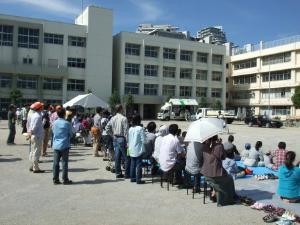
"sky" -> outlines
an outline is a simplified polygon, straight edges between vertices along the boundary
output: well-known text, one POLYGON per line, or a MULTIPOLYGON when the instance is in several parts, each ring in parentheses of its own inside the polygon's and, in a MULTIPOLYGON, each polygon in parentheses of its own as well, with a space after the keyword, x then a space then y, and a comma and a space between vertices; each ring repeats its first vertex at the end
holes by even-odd
POLYGON ((37 18, 73 23, 75 18, 82 10, 82 6, 94 5, 112 9, 114 17, 114 34, 123 31, 135 32, 138 25, 142 23, 163 24, 170 24, 178 27, 183 31, 189 30, 192 35, 196 35, 197 31, 209 26, 222 26, 226 34, 229 41, 241 46, 248 43, 256 44, 260 41, 269 41, 283 38, 294 35, 300 35, 300 0, 214 0, 212 1, 206 0, 104 0, 0 0, 0 13, 21 16, 37 18))

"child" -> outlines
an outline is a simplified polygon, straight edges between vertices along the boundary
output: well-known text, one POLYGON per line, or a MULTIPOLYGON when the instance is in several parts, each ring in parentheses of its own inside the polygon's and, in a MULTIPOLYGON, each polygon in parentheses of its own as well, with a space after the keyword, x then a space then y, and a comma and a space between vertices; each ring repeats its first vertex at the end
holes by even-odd
POLYGON ((250 143, 246 143, 245 146, 245 150, 242 152, 241 157, 241 161, 243 161, 247 158, 249 157, 249 151, 251 148, 251 144, 250 143))
POLYGON ((226 156, 225 160, 222 161, 223 168, 227 171, 227 173, 233 177, 234 178, 240 178, 245 176, 245 173, 243 169, 240 170, 237 165, 234 158, 234 153, 233 149, 230 149, 226 151, 226 156))

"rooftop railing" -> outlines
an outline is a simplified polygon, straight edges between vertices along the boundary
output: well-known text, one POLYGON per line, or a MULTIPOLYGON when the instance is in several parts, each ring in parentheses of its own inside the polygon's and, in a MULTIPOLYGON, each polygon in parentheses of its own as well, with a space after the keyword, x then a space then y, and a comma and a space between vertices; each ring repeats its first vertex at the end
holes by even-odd
POLYGON ((297 35, 293 36, 285 38, 272 41, 264 42, 262 42, 259 44, 254 45, 250 44, 242 48, 233 48, 232 51, 232 55, 238 55, 256 51, 271 48, 281 46, 293 43, 300 42, 300 35, 297 35))

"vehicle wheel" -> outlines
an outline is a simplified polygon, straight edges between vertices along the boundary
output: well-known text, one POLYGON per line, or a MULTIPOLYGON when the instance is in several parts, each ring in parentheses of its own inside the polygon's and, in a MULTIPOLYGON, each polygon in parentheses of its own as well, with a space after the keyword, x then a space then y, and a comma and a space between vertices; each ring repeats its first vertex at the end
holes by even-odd
POLYGON ((250 127, 252 127, 253 126, 253 122, 249 122, 248 125, 250 127))
POLYGON ((271 127, 270 123, 266 123, 266 128, 270 128, 271 127))
POLYGON ((166 119, 164 120, 169 121, 170 119, 170 117, 166 117, 166 119))

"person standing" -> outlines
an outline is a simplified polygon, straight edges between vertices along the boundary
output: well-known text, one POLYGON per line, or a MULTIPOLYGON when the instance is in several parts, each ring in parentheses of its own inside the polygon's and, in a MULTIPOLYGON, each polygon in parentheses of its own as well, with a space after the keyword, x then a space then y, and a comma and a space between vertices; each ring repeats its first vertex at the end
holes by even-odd
POLYGON ((29 110, 29 104, 25 104, 21 111, 22 125, 22 134, 25 133, 27 133, 27 118, 29 110))
POLYGON ((39 102, 35 102, 32 107, 35 111, 31 117, 30 120, 30 125, 28 129, 29 136, 31 141, 31 149, 30 153, 29 158, 32 164, 31 168, 30 166, 30 171, 33 171, 33 173, 42 173, 45 171, 40 169, 38 163, 41 153, 43 142, 44 135, 44 131, 42 117, 41 111, 43 110, 43 104, 39 102))
POLYGON ((49 106, 47 106, 47 109, 42 112, 43 125, 44 131, 43 147, 42 150, 42 156, 47 156, 47 149, 49 140, 50 130, 50 121, 49 114, 48 109, 49 111, 49 106))
POLYGON ((116 105, 116 115, 112 117, 105 128, 108 133, 113 135, 113 142, 115 153, 115 166, 116 178, 123 178, 124 176, 122 173, 121 168, 121 157, 123 157, 125 161, 125 176, 126 179, 130 178, 130 163, 129 158, 126 153, 126 140, 128 132, 128 122, 126 117, 122 115, 123 111, 123 108, 121 104, 117 104, 119 105, 116 105))
POLYGON ((54 152, 53 171, 53 183, 56 185, 61 183, 59 179, 59 167, 60 159, 62 159, 62 174, 63 184, 65 185, 72 184, 72 182, 68 177, 68 164, 69 154, 70 144, 70 140, 72 136, 72 130, 71 123, 65 120, 65 117, 66 113, 65 109, 61 108, 61 109, 57 110, 58 119, 54 122, 52 127, 53 135, 53 148, 54 152))
POLYGON ((94 123, 93 128, 92 126, 91 132, 93 136, 93 145, 94 157, 98 157, 100 156, 98 152, 100 147, 101 128, 101 117, 102 109, 101 107, 97 107, 96 109, 96 113, 93 119, 94 123))
POLYGON ((142 176, 142 154, 144 151, 145 135, 143 127, 140 126, 141 120, 139 115, 133 115, 132 120, 132 125, 129 129, 128 134, 128 146, 129 154, 131 158, 131 165, 130 172, 131 182, 135 182, 138 184, 143 184, 146 182, 141 180, 142 176))
POLYGON ((7 145, 15 145, 14 141, 16 132, 16 126, 15 128, 16 118, 16 112, 15 112, 16 110, 14 105, 10 105, 9 107, 8 116, 8 122, 9 134, 7 140, 7 145))

